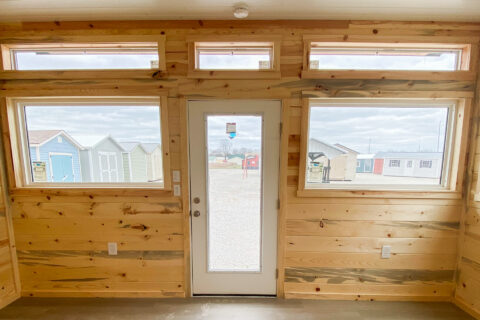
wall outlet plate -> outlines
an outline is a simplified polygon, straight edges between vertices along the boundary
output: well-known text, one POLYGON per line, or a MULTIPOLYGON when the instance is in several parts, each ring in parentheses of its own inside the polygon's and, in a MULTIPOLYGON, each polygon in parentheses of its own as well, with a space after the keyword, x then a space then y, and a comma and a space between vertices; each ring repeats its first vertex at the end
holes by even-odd
POLYGON ((117 247, 117 243, 115 242, 109 242, 108 245, 108 254, 111 255, 116 255, 118 254, 117 247))
POLYGON ((178 170, 174 170, 173 173, 173 182, 177 182, 176 183, 180 182, 181 177, 180 176, 180 171, 178 170))
POLYGON ((179 197, 181 196, 181 188, 179 184, 175 184, 173 187, 173 192, 174 196, 179 197))
POLYGON ((391 246, 389 245, 383 245, 382 247, 382 251, 381 253, 382 259, 389 259, 391 256, 391 246))

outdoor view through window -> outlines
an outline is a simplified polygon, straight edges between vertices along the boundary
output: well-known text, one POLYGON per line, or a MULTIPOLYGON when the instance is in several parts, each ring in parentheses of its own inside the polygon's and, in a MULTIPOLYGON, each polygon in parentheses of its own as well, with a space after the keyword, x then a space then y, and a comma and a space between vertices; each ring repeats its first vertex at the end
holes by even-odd
POLYGON ((336 106, 325 104, 321 106, 313 105, 310 110, 306 181, 307 188, 347 185, 440 185, 442 177, 449 109, 447 105, 434 107, 420 106, 401 107, 377 105, 370 107, 365 104, 361 106, 336 106))
POLYGON ((207 70, 248 70, 271 69, 271 56, 273 48, 271 47, 197 47, 197 68, 207 70))
POLYGON ((208 143, 208 271, 260 271, 262 203, 262 116, 246 115, 211 115, 207 117, 208 143))
POLYGON ((32 177, 33 182, 46 183, 142 183, 163 184, 163 173, 160 122, 160 109, 158 105, 139 105, 111 104, 107 105, 97 104, 82 105, 66 103, 52 106, 27 104, 24 108, 32 177))

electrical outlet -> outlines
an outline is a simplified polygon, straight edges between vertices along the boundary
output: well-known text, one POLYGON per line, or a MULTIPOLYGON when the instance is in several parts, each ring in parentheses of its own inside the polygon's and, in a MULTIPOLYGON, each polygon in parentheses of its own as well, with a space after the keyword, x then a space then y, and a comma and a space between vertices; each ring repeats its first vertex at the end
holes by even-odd
POLYGON ((175 184, 173 187, 173 192, 174 196, 178 197, 181 196, 181 188, 179 184, 175 184))
POLYGON ((117 255, 118 251, 117 253, 117 243, 115 242, 109 242, 108 245, 108 254, 111 255, 117 255))
POLYGON ((176 183, 180 182, 180 171, 178 170, 174 170, 173 173, 173 182, 178 182, 176 183))
POLYGON ((382 259, 389 259, 391 255, 391 246, 389 245, 383 245, 382 248, 382 254, 381 252, 382 259))

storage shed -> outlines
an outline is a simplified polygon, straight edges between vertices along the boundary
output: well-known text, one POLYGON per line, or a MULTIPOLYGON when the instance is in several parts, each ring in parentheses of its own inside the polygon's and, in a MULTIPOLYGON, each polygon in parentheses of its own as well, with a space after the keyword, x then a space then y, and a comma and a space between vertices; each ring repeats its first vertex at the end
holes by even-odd
POLYGON ((392 176, 422 178, 440 178, 442 170, 443 158, 443 153, 439 152, 383 152, 375 155, 375 159, 383 159, 383 175, 388 176, 392 176))
POLYGON ((123 163, 123 171, 126 182, 149 182, 147 170, 148 157, 148 153, 144 146, 139 142, 120 142, 120 144, 124 150, 122 155, 123 163))
MULTIPOLYGON (((325 155, 314 161, 319 161, 323 163, 323 168, 330 167, 329 176, 329 180, 334 181, 349 181, 355 179, 356 164, 357 154, 353 151, 348 151, 343 148, 326 143, 317 139, 311 138, 309 141, 309 152, 322 153, 325 155)), ((310 167, 312 161, 308 158, 308 166, 310 167)))
POLYGON ((81 182, 82 178, 79 154, 83 148, 80 144, 63 130, 29 130, 28 135, 30 155, 34 173, 34 182, 81 182))
POLYGON ((163 182, 163 161, 161 143, 142 143, 141 145, 147 154, 147 178, 149 182, 163 182))
POLYGON ((123 182, 124 180, 123 171, 120 169, 123 167, 122 156, 123 148, 110 136, 100 136, 93 135, 89 136, 75 136, 78 141, 82 144, 83 148, 80 154, 82 166, 82 176, 84 182, 123 182))

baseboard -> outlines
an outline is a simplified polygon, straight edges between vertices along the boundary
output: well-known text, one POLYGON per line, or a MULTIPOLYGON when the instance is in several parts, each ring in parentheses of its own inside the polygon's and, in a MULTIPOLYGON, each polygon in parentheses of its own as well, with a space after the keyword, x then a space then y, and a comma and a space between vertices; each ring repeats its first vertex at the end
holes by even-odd
POLYGON ((185 298, 185 292, 172 292, 150 291, 71 291, 57 290, 53 291, 41 290, 34 291, 22 291, 22 297, 39 297, 72 298, 185 298))
POLYGON ((285 293, 285 299, 300 299, 323 300, 333 300, 356 301, 401 301, 424 302, 451 302, 451 296, 425 296, 403 295, 392 295, 370 294, 327 293, 320 294, 300 293, 285 293))
POLYGON ((12 296, 3 297, 0 302, 0 309, 1 309, 20 298, 20 295, 15 293, 16 294, 10 295, 12 296))
POLYGON ((452 298, 452 303, 453 303, 458 307, 472 316, 476 319, 480 320, 480 310, 477 310, 472 308, 464 301, 463 300, 456 297, 453 300, 452 298))

